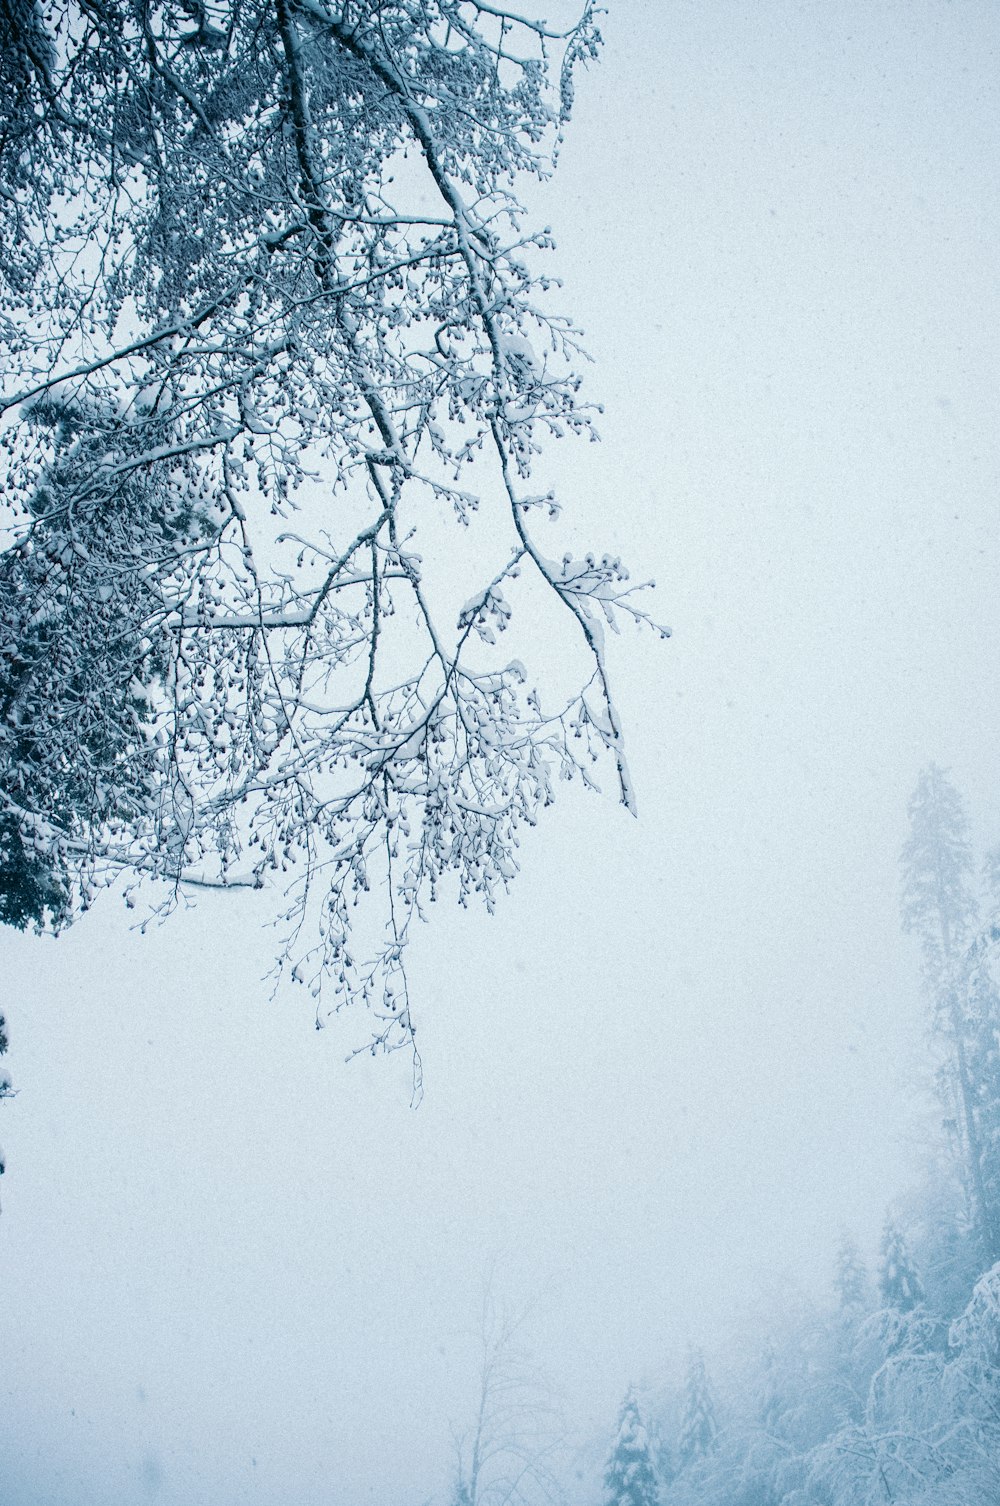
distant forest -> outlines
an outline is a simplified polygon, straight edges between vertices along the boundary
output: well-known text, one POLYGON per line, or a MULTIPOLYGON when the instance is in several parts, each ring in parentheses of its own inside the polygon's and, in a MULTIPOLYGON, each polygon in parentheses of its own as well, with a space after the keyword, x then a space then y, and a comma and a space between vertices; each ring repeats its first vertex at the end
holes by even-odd
POLYGON ((826 1301, 810 1301, 792 1291, 781 1323, 710 1365, 701 1351, 692 1347, 681 1387, 627 1392, 610 1439, 593 1438, 578 1457, 575 1487, 564 1488, 566 1445, 552 1391, 518 1346, 521 1322, 501 1314, 488 1291, 483 1311, 480 1387, 465 1433, 457 1433, 449 1506, 769 1506, 994 1506, 1000 1501, 1000 991, 994 976, 1000 953, 1000 852, 977 861, 961 796, 941 769, 932 765, 921 775, 909 806, 910 831, 902 853, 902 924, 918 943, 926 1002, 927 1092, 932 1110, 921 1177, 888 1210, 875 1270, 868 1269, 857 1244, 846 1232, 831 1259, 832 1284, 826 1301))
POLYGON ((643 1406, 632 1391, 624 1401, 604 1477, 604 1506, 994 1506, 1000 1499, 1000 996, 993 972, 1000 952, 1000 853, 977 863, 962 798, 941 769, 931 765, 921 776, 909 807, 910 833, 902 854, 902 921, 920 947, 934 1090, 940 1112, 940 1132, 921 1179, 887 1215, 877 1269, 868 1271, 854 1242, 846 1235, 836 1256, 832 1301, 789 1316, 782 1332, 771 1334, 729 1374, 710 1377, 701 1353, 691 1353, 681 1394, 643 1406))

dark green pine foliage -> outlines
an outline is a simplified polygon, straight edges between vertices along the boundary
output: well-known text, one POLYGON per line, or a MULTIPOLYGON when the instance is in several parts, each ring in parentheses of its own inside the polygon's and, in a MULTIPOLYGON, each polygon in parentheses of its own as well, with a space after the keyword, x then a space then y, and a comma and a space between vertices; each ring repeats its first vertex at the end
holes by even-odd
POLYGON ((619 1417, 617 1435, 609 1457, 604 1476, 604 1506, 657 1506, 659 1496, 657 1474, 652 1445, 647 1429, 643 1422, 634 1390, 630 1388, 624 1400, 619 1417))
POLYGON ((713 1449, 718 1432, 715 1403, 709 1383, 704 1358, 699 1350, 690 1354, 685 1384, 683 1409, 677 1447, 678 1464, 683 1469, 709 1454, 713 1449))
POLYGON ((879 1289, 883 1305, 900 1313, 908 1313, 924 1301, 924 1289, 918 1273, 910 1256, 898 1225, 891 1218, 887 1221, 882 1241, 879 1280, 879 1289))
POLYGON ((151 705, 145 690, 162 684, 167 668, 168 640, 163 628, 172 562, 198 547, 200 520, 191 501, 178 495, 166 466, 129 470, 130 452, 141 440, 111 414, 103 432, 93 409, 86 416, 92 431, 83 439, 81 412, 50 399, 31 408, 30 423, 48 439, 52 457, 30 499, 31 522, 19 544, 0 555, 0 923, 58 930, 73 910, 73 868, 94 839, 112 843, 120 829, 152 831, 155 820, 149 802, 161 753, 146 732, 151 705))
POLYGON ((9 813, 0 811, 0 922, 22 930, 28 927, 59 929, 68 916, 70 901, 68 884, 55 865, 35 852, 19 821, 9 813))

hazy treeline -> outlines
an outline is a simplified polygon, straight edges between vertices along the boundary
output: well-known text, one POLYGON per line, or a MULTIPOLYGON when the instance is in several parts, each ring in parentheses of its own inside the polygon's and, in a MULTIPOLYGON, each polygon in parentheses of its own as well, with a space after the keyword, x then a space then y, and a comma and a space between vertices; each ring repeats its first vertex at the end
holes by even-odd
POLYGON ((928 1009, 928 1040, 941 1132, 921 1180, 887 1217, 876 1269, 868 1271, 850 1237, 835 1254, 832 1300, 795 1314, 729 1373, 711 1377, 699 1352, 691 1353, 680 1393, 642 1408, 632 1392, 623 1404, 604 1479, 604 1506, 876 1506, 987 1506, 1000 1500, 1000 1000, 990 967, 999 947, 997 855, 977 863, 961 798, 941 770, 931 765, 921 776, 909 807, 910 833, 902 858, 902 920, 919 941, 928 1009))
POLYGON ((488 1299, 483 1312, 481 1388, 468 1430, 458 1436, 450 1506, 565 1506, 570 1500, 610 1506, 993 1506, 1000 1498, 1000 994, 993 975, 1000 958, 1000 853, 977 860, 961 795, 933 764, 921 775, 909 806, 910 831, 902 853, 901 924, 918 942, 927 1009, 927 1066, 937 1121, 920 1178, 889 1210, 873 1270, 848 1234, 831 1254, 831 1286, 827 1301, 795 1300, 780 1322, 753 1344, 732 1345, 738 1357, 709 1366, 700 1350, 691 1350, 681 1386, 624 1398, 611 1440, 597 1440, 584 1454, 606 1458, 600 1488, 586 1484, 586 1468, 568 1492, 557 1461, 565 1446, 546 1387, 516 1347, 516 1325, 502 1323, 488 1299))

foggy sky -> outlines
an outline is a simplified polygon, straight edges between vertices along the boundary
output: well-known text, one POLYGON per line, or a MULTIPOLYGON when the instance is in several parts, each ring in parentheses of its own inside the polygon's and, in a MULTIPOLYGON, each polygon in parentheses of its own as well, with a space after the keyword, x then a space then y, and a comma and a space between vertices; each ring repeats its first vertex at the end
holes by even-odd
POLYGON ((447 1485, 451 1436, 473 1405, 477 1305, 490 1264, 510 1302, 536 1301, 527 1332, 582 1432, 607 1430, 629 1381, 655 1386, 675 1375, 689 1338, 716 1346, 795 1288, 822 1293, 843 1225, 869 1250, 918 1153, 922 1007, 913 952, 899 933, 897 862, 908 796, 924 763, 942 762, 971 801, 979 845, 998 841, 997 192, 1000 16, 986 3, 612 3, 602 63, 583 77, 557 176, 532 199, 557 236, 560 303, 585 327, 603 444, 554 446, 544 464, 566 499, 566 545, 609 549, 657 580, 656 611, 675 631, 669 644, 629 634, 610 648, 641 816, 572 790, 525 843, 522 875, 494 918, 444 905, 416 939, 411 963, 427 1095, 413 1112, 405 1059, 342 1061, 367 1026, 348 1014, 317 1034, 309 999, 262 983, 275 943, 260 896, 210 896, 142 938, 112 895, 58 942, 3 935, 11 1070, 21 1094, 0 1111, 8 1171, 0 1188, 0 1497, 11 1505, 318 1506, 423 1501, 447 1485))

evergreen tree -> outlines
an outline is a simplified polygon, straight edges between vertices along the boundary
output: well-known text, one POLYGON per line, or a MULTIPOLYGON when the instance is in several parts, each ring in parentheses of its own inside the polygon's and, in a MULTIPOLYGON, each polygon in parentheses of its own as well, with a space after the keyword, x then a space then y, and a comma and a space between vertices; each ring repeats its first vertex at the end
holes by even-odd
MULTIPOLYGON (((973 1112, 979 1152, 982 1190, 994 1235, 1000 1234, 1000 1000, 992 969, 995 965, 1000 929, 994 924, 983 929, 968 954, 968 981, 966 993, 966 1048, 973 1112)), ((1000 1259, 1000 1247, 995 1246, 992 1253, 1000 1259)))
POLYGON ((901 1232, 891 1216, 886 1223, 881 1246, 881 1258, 879 1276, 879 1290, 884 1306, 906 1314, 924 1301, 924 1291, 922 1283, 910 1256, 901 1232))
POLYGON ((834 1284, 840 1307, 845 1315, 856 1317, 866 1308, 868 1298, 868 1273, 856 1243, 846 1231, 842 1236, 837 1254, 834 1284))
POLYGON ((661 1487, 669 1485, 676 1473, 672 1451, 667 1442, 659 1421, 654 1418, 647 1422, 646 1426, 655 1473, 661 1487))
POLYGON ((963 956, 976 934, 978 911, 973 885, 974 861, 969 835, 969 823, 960 794, 937 765, 932 764, 920 774, 915 792, 907 805, 911 832, 902 850, 902 916, 905 930, 916 935, 921 945, 925 976, 938 1004, 945 1004, 948 989, 955 985, 963 956))
POLYGON ((990 1265, 1000 1256, 1000 1220, 997 1203, 989 1192, 983 1130, 987 1128, 992 1142, 993 1125, 985 1126, 980 1120, 994 1111, 1000 1076, 996 1042, 997 1006, 978 964, 982 950, 973 880, 974 864, 967 818, 961 797, 940 768, 932 764, 921 775, 908 807, 912 831, 903 849, 902 913, 904 928, 917 936, 921 947, 924 976, 933 1007, 936 1033, 947 1050, 947 1065, 942 1084, 945 1100, 960 1129, 963 1170, 985 1258, 990 1265))
POLYGON ((642 1420, 634 1389, 630 1388, 625 1397, 619 1416, 617 1436, 609 1457, 604 1476, 604 1506, 657 1506, 658 1496, 657 1474, 650 1437, 642 1420))
POLYGON ((700 1351, 696 1350, 690 1354, 685 1384, 683 1409, 677 1449, 679 1463, 682 1469, 710 1453, 718 1433, 718 1427, 714 1400, 708 1380, 704 1359, 700 1351))

